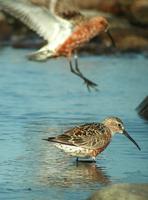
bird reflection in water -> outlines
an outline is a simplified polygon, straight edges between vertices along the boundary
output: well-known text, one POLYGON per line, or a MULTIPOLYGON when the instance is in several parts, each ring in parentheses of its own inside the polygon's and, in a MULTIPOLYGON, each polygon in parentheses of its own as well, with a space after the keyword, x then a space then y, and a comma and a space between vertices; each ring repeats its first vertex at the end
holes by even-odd
MULTIPOLYGON (((96 163, 89 163, 83 162, 75 163, 75 161, 72 165, 68 166, 61 167, 61 166, 54 167, 54 170, 50 168, 46 168, 46 172, 44 171, 45 172, 42 171, 43 174, 42 179, 42 184, 44 181, 44 184, 52 186, 67 187, 72 187, 76 185, 81 185, 89 186, 95 184, 106 185, 110 183, 112 183, 111 182, 108 175, 106 174, 105 169, 102 168, 97 166, 96 163), (45 176, 46 174, 46 178, 45 176)), ((61 164, 66 164, 64 163, 63 163, 61 164)))
POLYGON ((108 175, 106 174, 105 169, 102 168, 97 166, 96 163, 90 163, 80 162, 76 164, 76 171, 78 171, 78 174, 79 172, 82 178, 82 182, 86 182, 87 184, 89 180, 91 182, 94 183, 105 184, 105 185, 110 183, 111 182, 108 175))

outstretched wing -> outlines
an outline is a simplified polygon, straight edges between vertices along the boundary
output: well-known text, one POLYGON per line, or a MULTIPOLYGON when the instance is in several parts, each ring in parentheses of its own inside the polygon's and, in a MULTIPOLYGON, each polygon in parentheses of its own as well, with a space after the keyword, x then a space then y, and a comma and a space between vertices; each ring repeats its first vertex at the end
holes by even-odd
POLYGON ((49 9, 48 6, 48 1, 45 1, 44 5, 38 2, 42 2, 44 1, 30 0, 0 0, 0 9, 1 9, 7 12, 20 20, 25 24, 31 29, 35 31, 42 37, 46 40, 48 41, 52 40, 53 35, 59 31, 61 28, 65 31, 72 25, 67 21, 63 19, 63 23, 60 23, 59 19, 54 16, 54 11, 57 4, 53 4, 57 2, 53 0, 49 1, 49 9), (53 6, 53 10, 51 9, 53 6))
POLYGON ((101 148, 108 144, 111 138, 111 134, 109 129, 102 124, 97 124, 93 123, 91 124, 87 124, 77 127, 74 128, 67 131, 63 134, 56 137, 50 138, 48 138, 48 141, 55 142, 63 144, 72 145, 82 147, 89 149, 92 149, 101 148))

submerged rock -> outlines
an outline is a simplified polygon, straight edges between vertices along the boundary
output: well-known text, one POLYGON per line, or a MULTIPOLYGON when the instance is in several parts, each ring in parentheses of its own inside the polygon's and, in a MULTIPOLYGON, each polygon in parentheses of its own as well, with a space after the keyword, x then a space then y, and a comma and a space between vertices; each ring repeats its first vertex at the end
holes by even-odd
POLYGON ((95 192, 88 200, 126 200, 124 199, 131 200, 147 200, 148 198, 148 184, 116 184, 109 186, 95 192))

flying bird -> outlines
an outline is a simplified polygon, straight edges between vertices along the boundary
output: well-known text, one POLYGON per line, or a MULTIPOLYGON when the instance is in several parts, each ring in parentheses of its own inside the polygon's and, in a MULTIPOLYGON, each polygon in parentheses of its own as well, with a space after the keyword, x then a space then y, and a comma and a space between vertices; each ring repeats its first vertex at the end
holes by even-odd
POLYGON ((94 161, 96 160, 96 156, 106 149, 106 148, 109 144, 111 141, 113 136, 117 133, 124 135, 137 146, 138 149, 141 150, 139 146, 135 141, 128 133, 125 129, 123 122, 117 117, 108 117, 100 123, 91 123, 78 126, 75 127, 67 131, 60 135, 54 137, 50 137, 46 139, 42 139, 54 144, 57 148, 61 149, 71 156, 73 156, 77 157, 77 162, 79 157, 86 158, 91 158, 93 162, 94 161))
POLYGON ((94 37, 104 32, 106 32, 110 38, 113 45, 115 45, 114 41, 109 31, 109 24, 107 20, 103 17, 99 16, 92 17, 82 14, 78 8, 74 5, 72 0, 0 0, 0 8, 21 21, 45 40, 47 41, 47 44, 37 51, 28 56, 30 60, 42 61, 46 60, 50 58, 62 56, 66 57, 68 60, 71 72, 83 79, 85 84, 86 84, 89 91, 91 87, 97 89, 97 84, 85 77, 79 68, 78 63, 77 48, 81 46, 88 41, 94 37))

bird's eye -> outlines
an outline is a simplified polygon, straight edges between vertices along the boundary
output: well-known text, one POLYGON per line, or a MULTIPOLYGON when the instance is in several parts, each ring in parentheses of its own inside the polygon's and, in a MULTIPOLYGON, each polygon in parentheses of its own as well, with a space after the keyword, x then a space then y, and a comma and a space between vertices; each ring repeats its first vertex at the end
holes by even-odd
POLYGON ((121 124, 119 123, 118 122, 118 127, 121 128, 122 128, 121 124))

